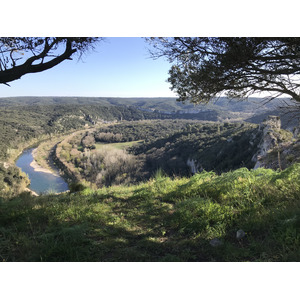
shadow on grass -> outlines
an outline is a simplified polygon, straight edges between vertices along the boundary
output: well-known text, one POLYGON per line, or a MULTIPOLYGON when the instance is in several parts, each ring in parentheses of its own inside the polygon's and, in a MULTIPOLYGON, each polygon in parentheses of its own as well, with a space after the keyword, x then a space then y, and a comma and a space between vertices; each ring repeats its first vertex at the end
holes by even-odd
MULTIPOLYGON (((29 195, 23 195, 9 202, 0 204, 0 259, 6 261, 147 261, 295 261, 300 260, 298 252, 299 246, 299 226, 300 214, 298 189, 287 193, 286 185, 274 186, 265 195, 258 190, 258 196, 252 197, 256 191, 255 189, 250 198, 238 185, 237 191, 241 191, 241 200, 234 199, 223 203, 221 198, 216 200, 208 195, 217 195, 224 184, 228 184, 224 178, 218 179, 219 186, 215 187, 204 179, 202 174, 202 185, 197 181, 197 177, 176 185, 168 179, 161 178, 159 182, 154 182, 132 188, 113 188, 88 194, 80 193, 57 196, 46 196, 34 198, 29 195), (246 237, 241 240, 236 239, 236 232, 242 228, 246 233, 246 237), (216 237, 223 242, 219 247, 212 247, 209 242, 216 237)), ((234 178, 236 184, 242 184, 246 181, 239 173, 234 178)), ((226 185, 229 191, 230 186, 226 185)))
MULTIPOLYGON (((167 208, 158 206, 154 203, 140 203, 139 207, 135 210, 130 209, 132 203, 126 201, 122 203, 116 199, 112 211, 96 215, 96 209, 92 215, 88 214, 93 207, 81 209, 76 220, 74 216, 74 211, 68 212, 72 203, 70 199, 57 197, 45 197, 38 199, 28 197, 24 199, 18 199, 0 206, 0 257, 2 261, 54 261, 58 262, 97 261, 197 261, 207 260, 198 249, 197 242, 187 239, 173 240, 166 236, 162 225, 164 218, 168 213, 167 208), (118 211, 120 204, 124 205, 121 211, 118 211), (126 211, 126 202, 130 206, 126 211), (60 217, 59 213, 63 214, 64 218, 60 217), (116 214, 113 218, 110 213, 116 214)), ((84 197, 77 195, 76 200, 84 197)), ((95 196, 91 202, 95 205, 95 196)), ((88 201, 80 199, 85 203, 88 201)))

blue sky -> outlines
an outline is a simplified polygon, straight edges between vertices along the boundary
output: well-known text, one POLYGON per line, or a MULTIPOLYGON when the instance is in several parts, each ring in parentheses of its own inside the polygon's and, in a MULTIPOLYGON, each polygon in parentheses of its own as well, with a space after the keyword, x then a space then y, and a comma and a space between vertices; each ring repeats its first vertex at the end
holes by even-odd
POLYGON ((96 49, 83 56, 79 62, 76 56, 72 61, 65 61, 53 68, 40 73, 24 75, 21 79, 11 82, 9 87, 4 85, 0 85, 0 97, 21 96, 80 96, 103 97, 172 97, 176 96, 170 89, 170 84, 166 82, 170 65, 164 58, 156 60, 151 59, 147 49, 149 46, 142 37, 131 38, 123 37, 108 38, 98 44, 96 49))

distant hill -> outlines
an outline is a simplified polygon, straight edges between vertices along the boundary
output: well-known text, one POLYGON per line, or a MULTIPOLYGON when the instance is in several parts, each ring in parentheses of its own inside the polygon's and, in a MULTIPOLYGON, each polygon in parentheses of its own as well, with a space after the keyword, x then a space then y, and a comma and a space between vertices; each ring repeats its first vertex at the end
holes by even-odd
MULTIPOLYGON (((245 121, 259 123, 269 114, 276 115, 283 115, 281 107, 293 104, 288 98, 280 98, 267 102, 260 98, 250 98, 247 100, 235 100, 222 97, 215 100, 207 104, 200 104, 196 105, 189 103, 176 102, 176 98, 167 97, 155 98, 126 98, 104 97, 4 97, 0 99, 0 107, 33 106, 61 106, 59 105, 68 106, 90 106, 105 107, 118 106, 133 107, 141 111, 151 113, 162 114, 161 118, 172 118, 191 119, 215 121, 245 121), (169 117, 165 115, 170 115, 169 117)), ((283 121, 283 128, 287 128, 292 126, 287 125, 283 121)))
POLYGON ((189 112, 193 109, 195 111, 220 108, 223 110, 234 112, 241 112, 252 113, 259 110, 260 111, 271 110, 283 105, 284 105, 284 101, 288 103, 292 104, 290 100, 286 98, 281 98, 275 99, 269 102, 265 102, 260 98, 250 98, 247 100, 243 100, 229 99, 225 97, 221 97, 207 104, 196 104, 178 102, 175 97, 160 97, 152 98, 138 97, 128 98, 106 97, 35 97, 26 96, 22 97, 0 97, 0 106, 10 107, 11 106, 36 105, 60 105, 64 104, 81 105, 91 105, 95 104, 104 106, 117 105, 135 106, 143 109, 156 110, 167 113, 175 113, 181 111, 189 112))
POLYGON ((300 115, 298 112, 298 114, 294 112, 290 112, 283 109, 277 109, 273 110, 269 110, 265 112, 258 114, 256 114, 249 118, 244 120, 247 122, 259 124, 263 122, 269 115, 279 116, 281 120, 281 127, 284 129, 292 131, 294 128, 300 125, 299 123, 300 119, 300 115))

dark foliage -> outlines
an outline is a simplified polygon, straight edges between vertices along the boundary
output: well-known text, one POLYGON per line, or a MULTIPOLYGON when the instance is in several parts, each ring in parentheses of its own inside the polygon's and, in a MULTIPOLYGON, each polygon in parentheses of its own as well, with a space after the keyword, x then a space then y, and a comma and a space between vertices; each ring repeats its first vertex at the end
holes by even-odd
POLYGON ((295 101, 300 102, 300 87, 297 75, 300 75, 300 38, 286 37, 282 38, 274 37, 270 38, 258 37, 235 37, 231 38, 225 37, 178 37, 176 38, 158 38, 150 39, 154 48, 154 57, 161 56, 166 56, 173 64, 169 72, 170 76, 168 80, 182 101, 189 100, 193 102, 206 102, 225 92, 228 97, 238 98, 247 97, 256 92, 273 92, 271 99, 283 94, 292 97, 295 101))
POLYGON ((257 146, 260 139, 260 134, 257 129, 256 125, 244 123, 245 124, 231 123, 207 123, 178 120, 167 121, 167 120, 153 122, 131 122, 114 125, 100 129, 100 132, 95 133, 96 141, 116 143, 116 136, 120 137, 120 142, 124 142, 138 140, 144 140, 144 143, 132 147, 130 151, 136 155, 145 158, 144 172, 150 176, 154 174, 160 168, 169 175, 190 175, 190 169, 187 164, 187 160, 193 160, 198 171, 204 170, 213 170, 219 173, 225 171, 232 170, 241 167, 253 168, 254 164, 251 159, 257 150, 257 146), (100 139, 102 134, 106 139, 100 139))

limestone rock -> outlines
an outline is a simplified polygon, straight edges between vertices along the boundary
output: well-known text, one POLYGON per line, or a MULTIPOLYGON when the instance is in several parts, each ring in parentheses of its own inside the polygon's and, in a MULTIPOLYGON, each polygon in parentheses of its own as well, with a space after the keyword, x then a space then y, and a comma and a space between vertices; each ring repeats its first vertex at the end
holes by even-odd
POLYGON ((237 231, 236 234, 236 238, 239 240, 245 237, 246 233, 245 235, 245 232, 241 229, 237 231))
POLYGON ((258 151, 254 156, 252 159, 256 163, 254 167, 254 169, 264 166, 263 161, 262 163, 262 158, 264 158, 270 150, 275 148, 278 144, 279 132, 281 128, 281 122, 280 117, 276 116, 268 116, 268 118, 260 125, 260 129, 262 132, 262 138, 260 143, 258 146, 258 151))
POLYGON ((210 245, 213 247, 217 247, 222 245, 224 243, 217 238, 215 238, 210 241, 210 245))
POLYGON ((196 161, 196 160, 188 158, 187 162, 187 166, 191 167, 190 168, 190 170, 192 174, 196 174, 199 170, 198 171, 199 166, 196 161))

